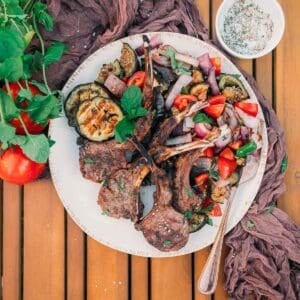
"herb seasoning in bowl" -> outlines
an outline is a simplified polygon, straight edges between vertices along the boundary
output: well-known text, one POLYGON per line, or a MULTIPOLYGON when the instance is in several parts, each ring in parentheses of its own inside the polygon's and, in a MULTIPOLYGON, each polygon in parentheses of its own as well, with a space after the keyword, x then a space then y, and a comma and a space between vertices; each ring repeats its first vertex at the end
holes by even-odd
POLYGON ((227 52, 236 57, 250 59, 260 57, 272 51, 277 45, 281 39, 284 31, 285 22, 283 12, 277 0, 266 0, 262 1, 256 0, 224 0, 217 13, 216 28, 217 36, 220 43, 227 52))

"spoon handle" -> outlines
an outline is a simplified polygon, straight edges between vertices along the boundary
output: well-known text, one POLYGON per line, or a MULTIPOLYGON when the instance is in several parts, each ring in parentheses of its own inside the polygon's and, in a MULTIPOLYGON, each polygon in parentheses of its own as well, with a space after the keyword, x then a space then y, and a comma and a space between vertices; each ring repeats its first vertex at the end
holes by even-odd
POLYGON ((230 209, 232 203, 237 189, 234 187, 231 192, 230 198, 228 199, 223 213, 223 217, 216 236, 213 246, 211 250, 208 258, 204 267, 198 280, 198 290, 203 294, 209 295, 214 293, 217 284, 221 258, 224 237, 226 229, 227 222, 230 209))

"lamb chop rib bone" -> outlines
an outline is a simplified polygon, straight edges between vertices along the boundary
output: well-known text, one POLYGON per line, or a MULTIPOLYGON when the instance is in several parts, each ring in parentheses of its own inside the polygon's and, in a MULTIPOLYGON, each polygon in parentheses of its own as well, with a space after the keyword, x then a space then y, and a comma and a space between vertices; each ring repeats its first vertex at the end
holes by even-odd
POLYGON ((142 231, 144 236, 151 245, 162 251, 175 251, 183 247, 187 243, 189 236, 189 226, 185 217, 174 209, 171 204, 173 197, 170 181, 165 171, 157 167, 152 159, 144 148, 136 139, 131 139, 137 148, 145 158, 153 174, 156 187, 156 191, 154 194, 154 204, 152 209, 148 215, 143 218, 140 222, 136 224, 136 228, 142 231))

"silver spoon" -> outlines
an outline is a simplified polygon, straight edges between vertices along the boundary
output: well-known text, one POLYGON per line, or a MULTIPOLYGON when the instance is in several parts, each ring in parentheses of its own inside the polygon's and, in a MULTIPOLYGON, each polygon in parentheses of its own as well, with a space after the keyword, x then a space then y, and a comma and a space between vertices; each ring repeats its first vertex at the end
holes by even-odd
MULTIPOLYGON (((203 294, 209 295, 215 292, 217 284, 220 266, 221 257, 224 237, 226 230, 229 213, 233 200, 236 194, 237 188, 238 187, 234 186, 231 191, 229 199, 226 201, 222 219, 217 234, 215 238, 214 243, 207 260, 202 271, 198 280, 198 290, 203 294)), ((258 161, 252 157, 249 156, 250 160, 246 165, 242 171, 242 175, 239 182, 239 185, 248 181, 254 177, 256 173, 258 165, 258 161)))

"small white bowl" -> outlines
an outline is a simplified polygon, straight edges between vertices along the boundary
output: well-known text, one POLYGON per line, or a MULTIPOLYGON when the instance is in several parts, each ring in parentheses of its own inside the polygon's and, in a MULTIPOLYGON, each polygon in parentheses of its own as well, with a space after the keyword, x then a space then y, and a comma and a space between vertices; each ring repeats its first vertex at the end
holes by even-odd
POLYGON ((277 0, 253 0, 253 2, 259 6, 264 12, 269 14, 274 24, 274 28, 273 32, 272 37, 268 42, 266 47, 261 51, 255 54, 250 54, 250 55, 238 53, 227 45, 223 39, 222 34, 222 29, 224 25, 224 21, 228 11, 232 6, 236 0, 223 0, 217 12, 215 25, 217 38, 219 42, 226 51, 233 56, 238 58, 247 59, 253 59, 264 56, 272 51, 278 44, 282 38, 284 32, 285 26, 285 17, 282 8, 277 0))

